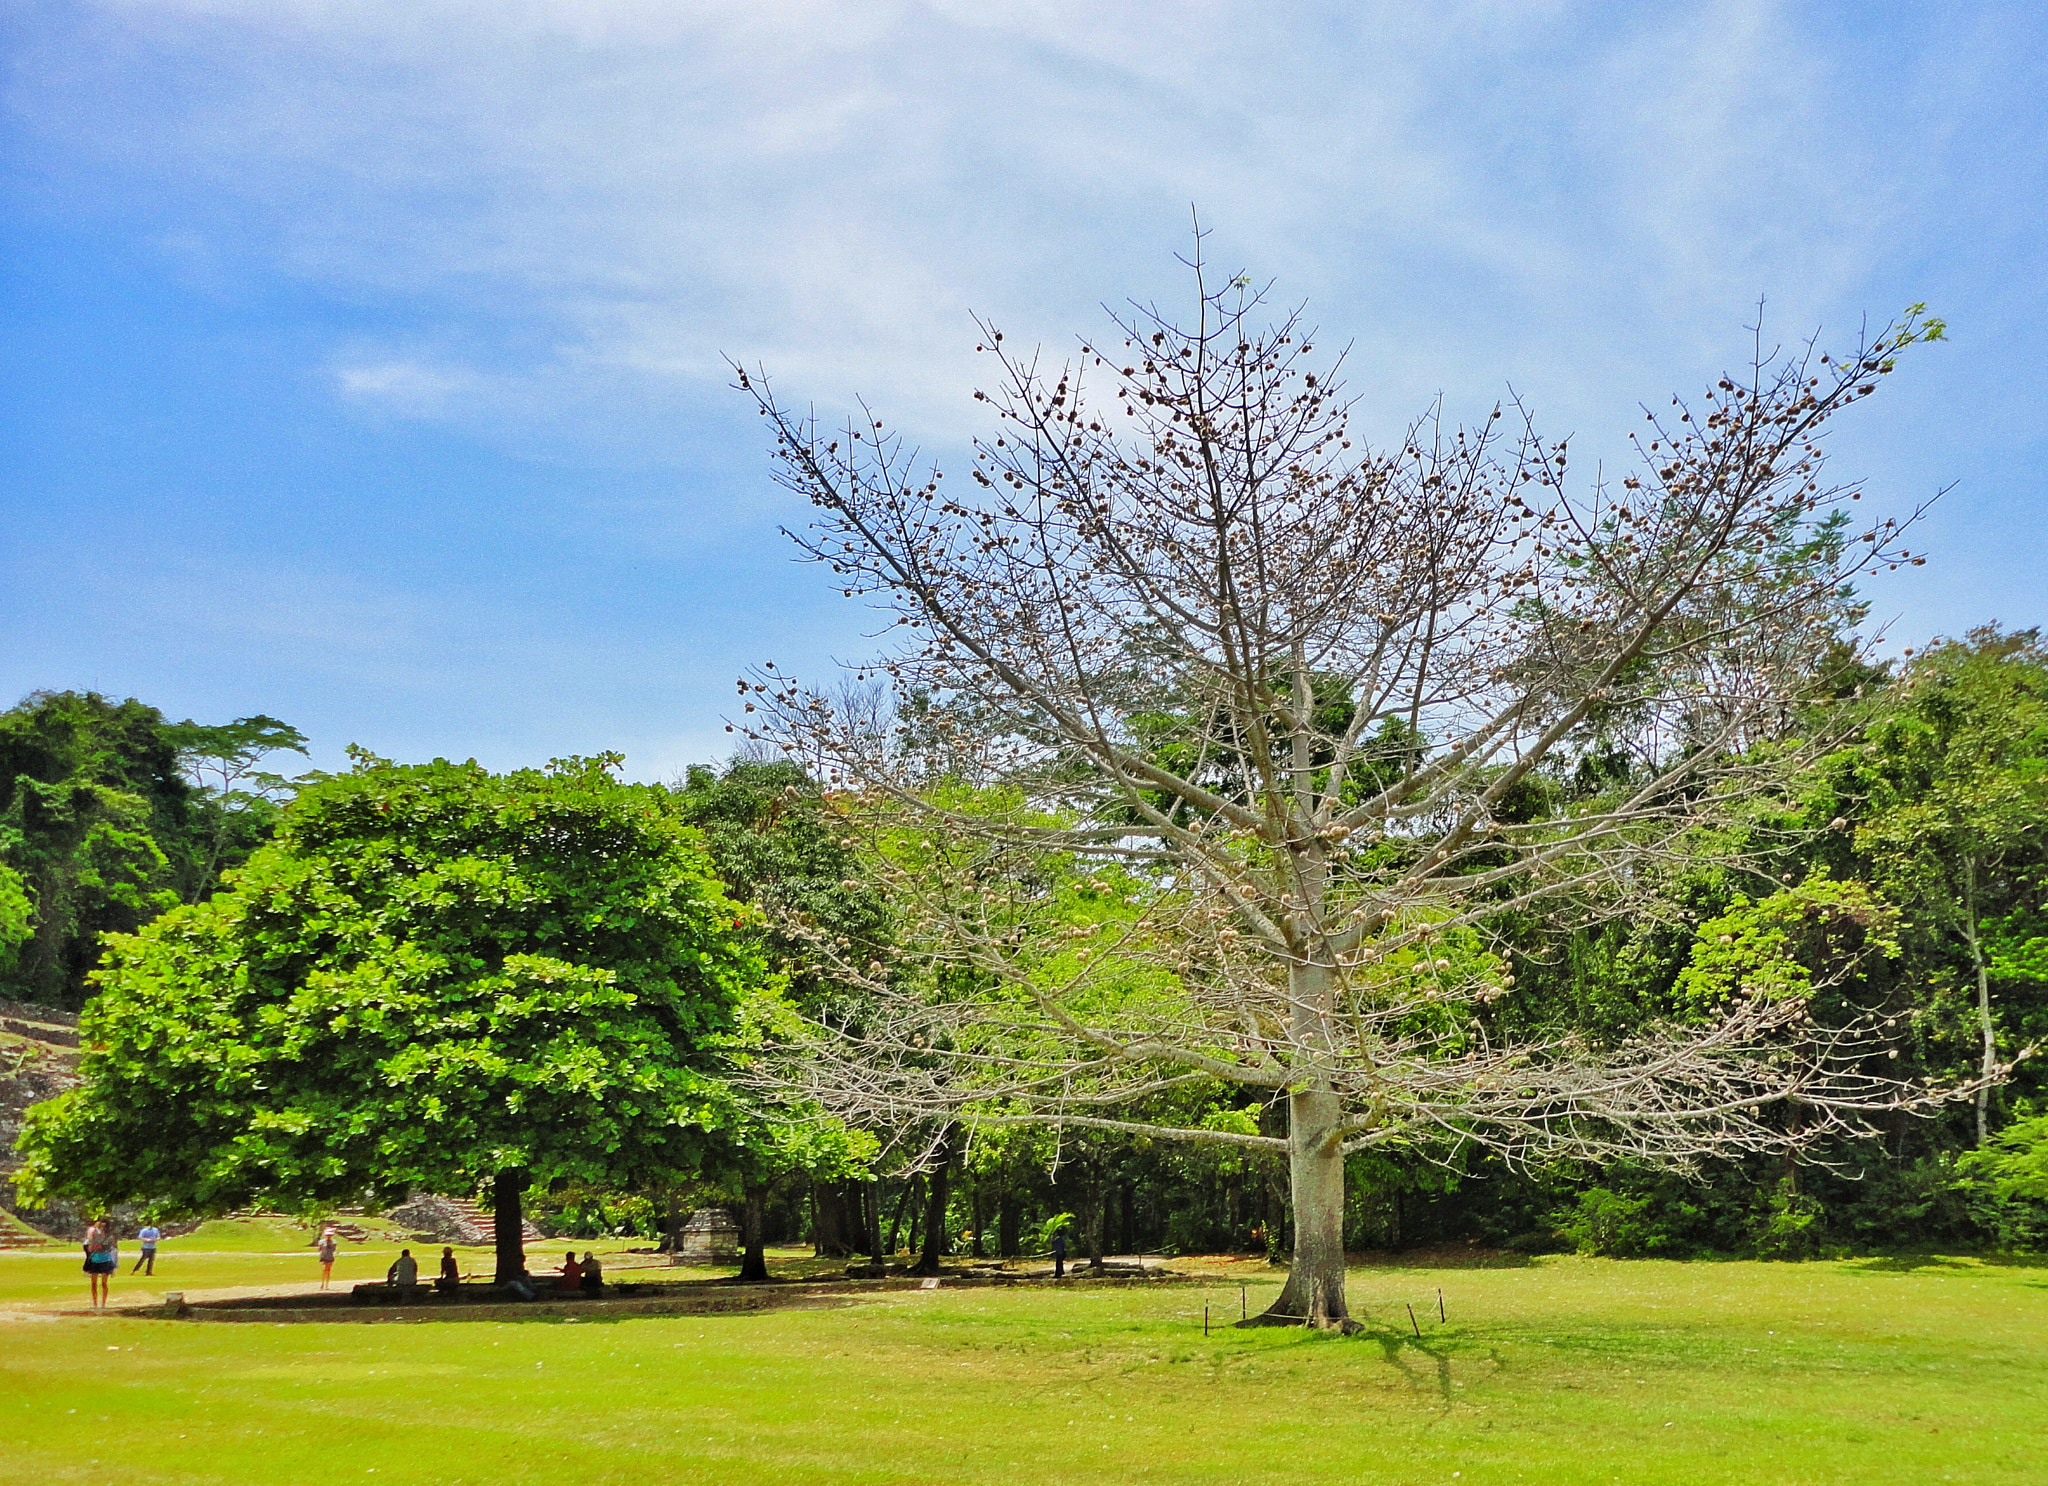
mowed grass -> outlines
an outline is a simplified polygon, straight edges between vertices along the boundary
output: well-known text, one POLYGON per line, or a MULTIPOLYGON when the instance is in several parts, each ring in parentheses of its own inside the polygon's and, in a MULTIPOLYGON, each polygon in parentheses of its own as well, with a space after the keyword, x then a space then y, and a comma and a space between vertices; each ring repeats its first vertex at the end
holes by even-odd
POLYGON ((1672 1483, 2040 1483, 2048 1475, 2048 1270, 1959 1259, 1767 1264, 1623 1262, 1560 1258, 1514 1267, 1376 1267, 1354 1270, 1350 1289, 1370 1331, 1348 1340, 1285 1330, 1201 1330, 1202 1307, 1234 1319, 1241 1276, 1254 1310, 1275 1291, 1277 1273, 1248 1263, 1227 1279, 1180 1286, 897 1290, 835 1309, 622 1320, 347 1323, 235 1324, 40 1315, 22 1305, 0 1310, 0 1475, 11 1481, 460 1483, 1019 1482, 1672 1483))

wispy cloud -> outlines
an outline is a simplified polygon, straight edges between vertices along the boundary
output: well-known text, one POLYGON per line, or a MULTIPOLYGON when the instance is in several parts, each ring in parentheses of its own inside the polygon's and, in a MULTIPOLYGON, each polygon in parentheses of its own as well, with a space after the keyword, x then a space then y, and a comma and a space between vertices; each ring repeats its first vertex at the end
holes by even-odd
POLYGON ((1611 391, 1608 380, 1727 345, 1748 301, 1768 292, 1801 324, 1857 293, 1914 187, 1885 175, 1885 121, 1844 106, 1857 95, 1792 9, 1755 0, 1651 9, 1554 4, 886 4, 462 3, 458 0, 127 0, 89 9, 56 46, 74 65, 17 72, 16 110, 162 189, 259 268, 409 302, 421 320, 497 324, 499 340, 461 369, 414 361, 399 337, 340 371, 343 394, 417 415, 490 421, 490 390, 547 381, 643 379, 692 397, 723 380, 722 354, 766 361, 806 391, 839 396, 857 385, 937 432, 961 416, 971 306, 1063 344, 1106 296, 1168 293, 1191 202, 1218 228, 1215 251, 1316 299, 1328 323, 1358 329, 1371 377, 1391 397, 1447 386, 1477 394, 1541 371, 1572 404, 1611 391))
MULTIPOLYGON (((2048 450, 2037 350, 2047 331, 2048 19, 2034 6, 1832 8, 1743 0, 1648 5, 1567 0, 831 0, 42 0, 10 17, 8 205, 132 245, 218 310, 205 333, 291 319, 279 340, 351 455, 439 469, 345 521, 282 476, 190 480, 234 511, 252 608, 234 633, 206 588, 156 549, 105 580, 144 620, 109 612, 106 646, 140 656, 149 625, 299 676, 309 706, 384 713, 384 735, 487 734, 530 756, 624 737, 666 766, 717 742, 724 678, 772 645, 779 660, 859 647, 861 616, 810 609, 771 534, 782 507, 723 358, 766 364, 788 395, 834 409, 858 394, 944 453, 975 427, 972 311, 1062 353, 1111 300, 1182 300, 1190 208, 1199 206, 1217 263, 1268 277, 1342 341, 1371 426, 1390 433, 1440 391, 1454 415, 1473 416, 1511 384, 1590 455, 1655 399, 1740 358, 1758 298, 1787 339, 1929 297, 1954 321, 1957 347, 1853 433, 1853 466, 1902 501, 1965 480, 1927 534, 1939 557, 1909 631, 2038 614, 2040 470, 2048 450), (407 578, 376 574, 358 546, 397 526, 407 578), (476 579, 472 529, 487 529, 496 585, 476 579), (524 503, 484 487, 541 468, 524 503), (280 507, 299 551, 263 547, 280 507)), ((249 419, 231 437, 297 439, 249 419)))

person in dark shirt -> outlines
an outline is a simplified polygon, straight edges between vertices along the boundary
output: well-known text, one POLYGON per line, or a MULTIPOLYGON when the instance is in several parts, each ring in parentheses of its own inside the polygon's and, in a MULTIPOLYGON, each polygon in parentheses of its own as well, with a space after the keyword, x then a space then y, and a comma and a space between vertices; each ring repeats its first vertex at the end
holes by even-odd
POLYGON ((436 1290, 443 1293, 453 1293, 458 1292, 461 1278, 457 1261, 450 1246, 444 1246, 440 1264, 439 1274, 435 1282, 436 1290))
POLYGON ((1068 1250, 1066 1235, 1063 1230, 1055 1233, 1052 1244, 1052 1252, 1055 1263, 1055 1278, 1064 1278, 1065 1262, 1068 1250))
POLYGON ((581 1287, 585 1294, 596 1295, 601 1294, 603 1289, 602 1267, 594 1252, 586 1251, 581 1266, 581 1287))

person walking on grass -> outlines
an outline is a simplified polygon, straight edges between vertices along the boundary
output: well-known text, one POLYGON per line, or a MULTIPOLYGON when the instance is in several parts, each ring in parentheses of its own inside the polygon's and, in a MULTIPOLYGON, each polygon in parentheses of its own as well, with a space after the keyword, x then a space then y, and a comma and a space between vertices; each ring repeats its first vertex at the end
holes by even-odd
POLYGON ((138 1271, 153 1278, 154 1264, 161 1235, 160 1229, 153 1225, 143 1225, 138 1234, 140 1253, 131 1274, 138 1271))
POLYGON ((321 1267, 320 1290, 329 1290, 332 1268, 335 1261, 337 1246, 337 1233, 333 1224, 327 1224, 323 1229, 317 1244, 317 1254, 321 1267))
POLYGON ((119 1266, 118 1243, 114 1235, 110 1218, 101 1218, 88 1226, 83 1242, 85 1258, 83 1269, 88 1276, 91 1292, 91 1309, 104 1309, 110 1301, 110 1277, 119 1266))

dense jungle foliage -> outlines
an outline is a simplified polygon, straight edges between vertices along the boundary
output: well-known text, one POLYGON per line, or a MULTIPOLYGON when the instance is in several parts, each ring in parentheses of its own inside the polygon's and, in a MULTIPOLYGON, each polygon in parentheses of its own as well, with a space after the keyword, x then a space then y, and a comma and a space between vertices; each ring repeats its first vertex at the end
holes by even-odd
POLYGON ((240 865, 274 828, 283 781, 259 767, 274 752, 304 752, 304 735, 272 718, 257 715, 215 727, 169 722, 159 710, 136 700, 115 701, 94 691, 36 692, 0 716, 0 995, 69 1009, 80 1006, 106 933, 130 933, 180 903, 195 903, 212 894, 223 872, 240 865))
MULTIPOLYGON (((1486 1014, 1514 1034, 1610 1041, 1757 984, 1810 994, 1821 1019, 1866 1013, 1889 1025, 1898 1073, 1962 1082, 2048 1038, 2048 654, 2036 633, 1983 629, 1879 669, 1846 658, 1816 685, 1811 716, 1789 717, 1767 751, 1825 739, 1709 871, 1674 863, 1658 891, 1665 911, 1615 920, 1589 904, 1501 921, 1515 980, 1486 1014)), ((1824 1148, 1816 1161, 1708 1162, 1692 1173, 1636 1167, 1513 1169, 1470 1148, 1380 1150, 1350 1158, 1347 1242, 1361 1250, 1461 1242, 1632 1255, 1745 1253, 1777 1258, 1926 1244, 2029 1248, 2048 1241, 2048 1093, 2039 1061, 2024 1059, 2011 1080, 1929 1117, 1894 1116, 1884 1139, 1824 1148)), ((806 1239, 825 1253, 1015 1253, 1039 1248, 1065 1214, 1076 1256, 1153 1249, 1287 1251, 1286 1170, 1279 1159, 1239 1148, 1016 1127, 888 1144, 866 1169, 768 1150, 744 1178, 679 1187, 566 1186, 531 1195, 533 1216, 556 1233, 660 1232, 696 1201, 747 1201, 757 1242, 806 1239)), ((169 724, 153 708, 85 693, 40 693, 0 718, 0 944, 7 995, 75 1006, 104 932, 130 932, 174 904, 201 900, 274 826, 280 782, 254 773, 262 752, 303 742, 267 718, 209 730, 169 724)), ((733 899, 754 906, 750 930, 800 1012, 857 1020, 859 993, 833 978, 830 954, 887 957, 892 920, 830 798, 792 764, 746 760, 692 771, 669 790, 733 899)), ((1526 819, 1629 786, 1632 765, 1595 733, 1514 805, 1526 819)), ((1280 1130, 1284 1116, 1242 1090, 1180 1091, 1180 1118, 1248 1130, 1280 1130)))

